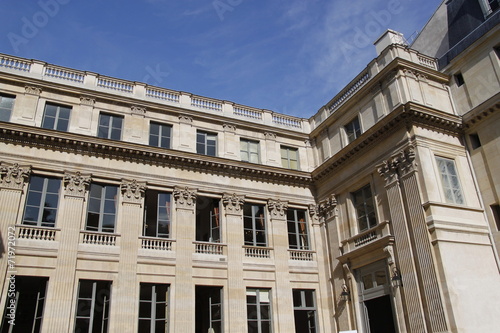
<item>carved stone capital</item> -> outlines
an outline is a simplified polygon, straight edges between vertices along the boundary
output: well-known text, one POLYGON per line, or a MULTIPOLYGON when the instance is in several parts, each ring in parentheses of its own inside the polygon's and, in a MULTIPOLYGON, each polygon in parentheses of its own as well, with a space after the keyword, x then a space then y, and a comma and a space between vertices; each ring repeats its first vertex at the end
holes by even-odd
POLYGON ((266 140, 276 140, 276 134, 271 132, 265 132, 264 135, 266 140))
POLYGON ((268 202, 268 208, 270 212, 272 218, 281 219, 286 219, 286 211, 288 207, 288 202, 285 201, 269 199, 268 202))
POLYGON ((397 162, 392 159, 388 159, 390 160, 384 160, 381 164, 377 166, 377 171, 381 177, 383 177, 386 183, 386 185, 388 185, 398 180, 398 169, 397 162))
POLYGON ((131 111, 133 115, 135 115, 144 116, 146 113, 146 108, 144 107, 137 106, 133 105, 132 107, 131 105, 131 111))
POLYGON ((86 96, 80 96, 80 104, 83 105, 91 106, 93 107, 96 101, 96 99, 92 97, 86 96))
POLYGON ((26 85, 25 88, 25 93, 27 94, 39 96, 41 94, 42 90, 42 88, 41 87, 33 86, 26 85))
POLYGON ((221 126, 223 126, 223 130, 227 132, 235 132, 236 130, 236 126, 235 126, 231 124, 225 123, 221 126))
POLYGON ((0 166, 0 188, 11 189, 22 190, 25 182, 28 178, 30 174, 31 170, 31 166, 26 166, 22 167, 16 163, 14 164, 8 164, 0 166))
POLYGON ((417 164, 415 161, 416 156, 415 149, 413 145, 410 145, 404 150, 399 154, 399 168, 402 176, 404 176, 412 172, 417 170, 417 164))
POLYGON ((319 204, 318 210, 319 214, 323 219, 327 220, 336 216, 337 214, 337 201, 336 196, 335 194, 331 194, 327 199, 321 201, 319 204))
POLYGON ((318 223, 317 222, 320 220, 319 209, 319 205, 311 204, 308 207, 308 209, 309 215, 313 225, 318 223))
POLYGON ((231 194, 229 194, 225 193, 222 198, 222 202, 225 207, 227 215, 228 214, 237 215, 241 215, 245 197, 243 196, 236 195, 235 193, 231 194))
POLYGON ((83 175, 79 172, 73 173, 66 173, 63 179, 64 187, 66 196, 70 196, 84 198, 86 192, 91 181, 90 175, 83 175))
POLYGON ((197 191, 195 189, 191 189, 187 187, 175 187, 173 191, 173 196, 176 203, 177 208, 190 209, 194 209, 195 207, 196 199, 196 195, 197 191))
POLYGON ((141 204, 146 190, 146 187, 144 183, 138 183, 135 179, 131 181, 123 180, 120 186, 124 203, 141 204))
POLYGON ((179 122, 182 123, 188 124, 192 124, 193 121, 192 117, 185 115, 179 115, 179 122))

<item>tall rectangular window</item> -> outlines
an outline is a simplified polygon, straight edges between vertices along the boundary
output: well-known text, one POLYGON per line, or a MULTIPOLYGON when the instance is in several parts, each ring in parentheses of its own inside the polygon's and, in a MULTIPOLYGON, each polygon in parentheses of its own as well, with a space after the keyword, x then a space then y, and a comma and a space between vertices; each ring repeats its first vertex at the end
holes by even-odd
POLYGON ((92 183, 90 187, 89 204, 88 203, 87 217, 86 230, 100 232, 113 233, 115 229, 115 221, 116 219, 118 187, 113 185, 105 185, 92 183))
POLYGON ((171 194, 154 190, 147 190, 145 197, 145 209, 143 229, 143 236, 154 237, 169 238, 171 230, 171 194))
POLYGON ((121 116, 113 115, 109 114, 101 113, 99 118, 98 133, 98 137, 101 138, 117 140, 121 140, 121 133, 122 129, 123 117, 121 116))
POLYGON ((150 122, 150 126, 149 145, 162 148, 171 148, 171 134, 172 126, 158 123, 154 122, 150 122))
POLYGON ((294 289, 293 292, 294 317, 295 321, 295 333, 317 333, 317 314, 315 298, 315 290, 306 290, 294 289))
POLYGON ((353 142, 353 141, 361 135, 361 129, 359 119, 360 118, 356 117, 350 122, 344 126, 345 131, 347 136, 348 142, 349 143, 353 142))
POLYGON ((214 242, 218 243, 221 242, 220 203, 220 199, 198 196, 196 202, 196 241, 209 242, 214 242))
POLYGON ((111 289, 111 281, 85 280, 79 280, 77 304, 76 309, 75 328, 75 332, 96 333, 94 332, 104 333, 108 331, 109 319, 109 313, 111 289))
POLYGON ((441 180, 445 197, 446 202, 450 203, 459 204, 464 204, 464 199, 455 165, 455 161, 451 159, 439 157, 436 157, 438 168, 441 176, 441 180))
POLYGON ((55 130, 62 131, 68 131, 69 120, 71 112, 71 107, 53 104, 47 103, 45 106, 42 123, 42 128, 55 130))
POLYGON ((376 216, 374 206, 374 202, 370 186, 369 184, 362 188, 352 193, 352 199, 356 214, 358 223, 359 231, 361 232, 373 227, 377 224, 376 216))
POLYGON ((289 244, 289 248, 292 249, 309 250, 309 244, 307 228, 306 215, 306 211, 298 209, 290 209, 290 207, 287 211, 287 223, 289 244))
POLYGON ((213 133, 210 133, 202 131, 197 131, 197 153, 200 154, 211 156, 216 156, 217 146, 217 134, 213 133))
POLYGON ((298 150, 297 148, 287 147, 282 145, 280 149, 281 153, 281 159, 282 167, 290 169, 297 170, 299 169, 298 150))
POLYGON ((259 163, 260 162, 259 151, 259 142, 245 139, 241 139, 240 142, 240 150, 241 160, 247 162, 255 163, 259 163))
POLYGON ((32 175, 30 180, 23 219, 23 224, 44 227, 54 227, 58 208, 61 179, 32 175))
POLYGON ((266 227, 264 209, 264 205, 260 205, 245 203, 243 208, 244 228, 244 233, 245 245, 250 246, 260 246, 264 247, 267 246, 266 227))
POLYGON ((12 113, 15 97, 11 96, 4 95, 0 95, 0 121, 4 121, 6 122, 10 121, 10 118, 12 113))
POLYGON ((222 291, 222 287, 212 286, 195 286, 195 332, 206 332, 219 333, 223 332, 223 324, 222 291))
POLYGON ((162 284, 140 283, 140 290, 139 312, 138 319, 138 332, 143 333, 164 333, 168 332, 168 298, 169 284, 162 284))
POLYGON ((48 278, 44 277, 26 276, 12 276, 8 283, 12 286, 15 285, 14 290, 8 292, 5 305, 5 309, 1 329, 1 333, 22 333, 26 332, 37 333, 41 331, 45 301, 46 289, 48 278), (14 303, 14 308, 11 307, 14 303))
POLYGON ((252 289, 250 288, 246 290, 247 308, 247 321, 248 333, 268 333, 272 332, 271 294, 270 289, 252 289))

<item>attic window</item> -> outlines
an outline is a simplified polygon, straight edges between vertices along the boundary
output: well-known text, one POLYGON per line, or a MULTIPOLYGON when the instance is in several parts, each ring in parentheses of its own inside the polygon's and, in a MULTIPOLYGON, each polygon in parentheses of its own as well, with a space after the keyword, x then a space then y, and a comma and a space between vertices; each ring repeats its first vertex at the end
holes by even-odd
POLYGON ((458 86, 462 86, 465 82, 462 74, 460 73, 458 73, 454 75, 455 81, 457 85, 458 86))

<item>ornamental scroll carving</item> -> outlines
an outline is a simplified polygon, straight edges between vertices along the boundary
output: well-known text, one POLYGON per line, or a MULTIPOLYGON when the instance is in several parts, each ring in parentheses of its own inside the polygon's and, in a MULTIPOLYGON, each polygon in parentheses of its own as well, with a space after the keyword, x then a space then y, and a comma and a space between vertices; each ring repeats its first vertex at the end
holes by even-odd
POLYGON ((387 185, 412 172, 416 171, 417 164, 415 161, 415 157, 416 155, 414 145, 410 145, 387 160, 384 160, 381 164, 377 166, 377 170, 381 177, 385 179, 387 185))
POLYGON ((337 201, 336 196, 335 194, 331 194, 327 199, 321 201, 318 208, 319 216, 326 221, 327 220, 336 216, 337 216, 336 211, 337 213, 337 201))
POLYGON ((126 203, 140 204, 146 190, 146 187, 144 183, 138 183, 135 179, 131 181, 127 181, 123 180, 120 186, 122 193, 123 202, 126 203))
POLYGON ((79 172, 73 173, 75 174, 66 173, 63 180, 65 189, 66 195, 83 198, 89 185, 91 181, 91 177, 88 175, 83 175, 79 172))
POLYGON ((285 218, 286 216, 286 211, 288 207, 288 202, 279 200, 280 199, 276 200, 270 199, 268 202, 268 207, 272 218, 285 218))
POLYGON ((194 209, 196 201, 196 191, 195 189, 191 189, 187 187, 181 188, 183 187, 175 187, 173 192, 173 196, 175 201, 178 208, 190 209, 194 209))
POLYGON ((31 169, 29 166, 23 167, 16 163, 12 165, 2 165, 0 168, 0 187, 3 188, 22 190, 23 187, 26 180, 30 176, 31 169))
POLYGON ((41 94, 42 90, 40 87, 34 86, 27 86, 29 85, 25 86, 25 93, 27 94, 39 96, 41 94))
POLYGON ((86 96, 80 96, 80 103, 81 105, 94 106, 95 102, 96 102, 95 98, 86 96))
POLYGON ((222 201, 226 209, 226 214, 240 215, 242 211, 242 207, 244 203, 244 196, 239 196, 234 193, 232 194, 224 194, 222 198, 222 201))

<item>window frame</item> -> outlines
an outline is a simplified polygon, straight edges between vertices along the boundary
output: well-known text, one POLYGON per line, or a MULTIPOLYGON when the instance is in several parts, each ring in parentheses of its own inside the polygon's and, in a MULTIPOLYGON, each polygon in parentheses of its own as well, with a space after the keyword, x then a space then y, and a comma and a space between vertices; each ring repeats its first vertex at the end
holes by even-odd
MULTIPOLYGON (((310 326, 307 333, 316 333, 318 326, 318 315, 316 295, 316 290, 312 289, 292 289, 293 306, 294 314, 294 319, 295 323, 297 322, 296 313, 298 311, 307 311, 307 317, 310 318, 309 312, 310 314, 311 310, 314 314, 314 325, 312 331, 310 326), (313 303, 312 306, 308 306, 306 299, 308 296, 304 295, 307 293, 311 293, 310 297, 313 303), (296 304, 296 293, 299 293, 300 301, 301 304, 299 305, 296 304)), ((297 331, 297 325, 295 325, 295 333, 303 333, 303 331, 297 331)))
POLYGON ((215 158, 218 154, 217 155, 218 145, 218 134, 213 132, 209 132, 201 130, 197 130, 196 137, 196 150, 198 154, 209 156, 214 156, 215 158), (213 155, 208 153, 209 151, 209 147, 212 147, 211 143, 209 146, 209 140, 211 140, 215 142, 214 146, 213 144, 214 153, 213 155), (199 140, 201 135, 203 138, 203 142, 199 140))
POLYGON ((268 323, 269 327, 268 332, 273 333, 273 318, 272 293, 270 288, 247 288, 246 291, 247 320, 247 328, 249 333, 262 333, 262 328, 265 323, 268 323), (248 299, 249 294, 255 290, 255 303, 250 303, 248 299), (255 306, 256 318, 250 318, 249 309, 253 306, 255 306), (262 317, 264 304, 269 304, 264 306, 268 307, 268 319, 262 317), (267 292, 268 303, 262 301, 261 293, 267 292), (257 331, 251 329, 250 324, 252 322, 257 322, 257 331))
POLYGON ((172 133, 172 125, 158 122, 154 121, 150 121, 149 132, 149 145, 155 147, 170 149, 171 149, 172 133), (152 126, 158 126, 158 134, 152 134, 152 126), (162 143, 164 138, 168 140, 168 145, 163 145, 162 143), (152 137, 156 137, 157 143, 153 143, 152 141, 152 137), (167 130, 168 128, 168 136, 164 135, 164 133, 163 132, 167 130))
POLYGON ((465 205, 466 203, 464 193, 462 189, 459 172, 456 164, 456 160, 451 158, 436 155, 435 160, 439 177, 441 184, 441 188, 444 199, 446 203, 461 205, 465 205), (447 162, 446 170, 446 174, 443 173, 440 164, 439 160, 447 162), (453 188, 450 178, 456 178, 457 188, 453 188), (451 166, 455 174, 451 174, 449 166, 451 166), (453 197, 448 196, 447 192, 450 193, 453 197), (450 192, 446 191, 450 189, 450 192))
POLYGON ((1 93, 3 94, 0 94, 0 121, 4 121, 7 122, 11 121, 12 113, 13 112, 15 103, 16 97, 15 95, 11 95, 5 94, 1 93), (4 99, 10 99, 10 108, 8 107, 3 107, 2 104, 4 103, 4 99), (8 119, 4 120, 2 120, 2 115, 3 113, 8 114, 8 119))
POLYGON ((22 221, 23 225, 39 227, 45 227, 54 228, 56 224, 57 220, 57 212, 59 208, 60 204, 61 186, 61 179, 56 177, 51 177, 40 175, 30 175, 30 181, 28 187, 25 204, 22 221), (36 221, 30 221, 26 220, 27 211, 31 207, 36 207, 38 211, 36 221), (47 208, 47 195, 53 195, 57 196, 57 202, 55 208, 47 208), (43 220, 45 212, 47 209, 55 211, 54 215, 54 219, 53 223, 49 221, 43 220), (58 186, 57 192, 48 192, 50 186, 49 181, 58 181, 58 186), (34 183, 35 179, 42 179, 42 187, 41 191, 32 188, 34 183), (35 198, 35 200, 38 195, 39 194, 40 199, 36 206, 29 203, 31 198, 35 198))
POLYGON ((72 107, 66 105, 49 102, 46 102, 44 108, 43 116, 42 119, 41 128, 66 132, 69 130, 69 123, 70 123, 72 107), (48 113, 52 107, 55 107, 55 115, 49 115, 48 113), (66 121, 65 129, 58 128, 62 121, 66 121), (60 116, 66 110, 68 115, 67 119, 60 116), (48 120, 49 118, 54 119, 52 126, 49 126, 48 120))
POLYGON ((287 169, 294 170, 300 170, 300 166, 299 149, 295 147, 286 146, 281 144, 280 149, 280 153, 281 163, 282 167, 287 169), (296 154, 296 160, 292 159, 290 156, 290 152, 295 152, 296 154), (291 168, 292 161, 295 161, 297 166, 296 168, 291 168), (284 156, 283 152, 286 152, 286 156, 284 156))
POLYGON ((295 208, 287 208, 287 229, 288 235, 289 249, 298 250, 311 250, 309 236, 308 223, 306 211, 307 210, 295 208), (298 215, 300 211, 304 216, 304 220, 300 222, 298 215), (295 239, 295 244, 290 243, 292 239, 295 239), (290 219, 290 214, 293 213, 293 219, 290 219), (291 231, 291 226, 294 228, 291 231), (300 227, 303 226, 303 229, 300 227))
POLYGON ((106 184, 96 183, 91 183, 89 190, 89 196, 87 208, 87 216, 86 220, 85 229, 87 231, 102 233, 115 233, 117 225, 118 206, 119 200, 119 189, 117 185, 106 184), (110 199, 106 197, 108 187, 109 189, 113 188, 115 189, 114 208, 113 214, 105 213, 106 205, 106 201, 110 199), (92 203, 92 199, 97 199, 96 197, 92 197, 92 188, 95 186, 100 186, 101 188, 99 200, 99 212, 91 211, 90 210, 92 203), (111 231, 107 231, 103 230, 104 215, 112 215, 114 216, 113 223, 113 227, 111 231), (98 214, 98 222, 97 231, 92 229, 96 227, 89 227, 89 214, 91 213, 98 214))
POLYGON ((245 138, 240 138, 240 157, 241 161, 258 164, 261 163, 260 150, 260 142, 257 140, 253 140, 245 138), (252 144, 256 145, 256 152, 252 152, 250 148, 252 144), (247 154, 248 158, 246 160, 243 156, 243 154, 247 154), (252 156, 256 156, 256 161, 252 161, 252 156), (246 151, 242 146, 244 143, 246 146, 246 151))
POLYGON ((100 331, 106 333, 109 329, 109 319, 111 300, 111 295, 112 281, 102 280, 79 279, 76 298, 75 321, 75 331, 77 331, 78 320, 88 318, 89 322, 87 333, 90 333, 94 331, 94 321, 96 314, 96 310, 102 313, 100 331), (91 297, 83 297, 81 294, 82 282, 89 283, 92 285, 91 297), (82 306, 86 301, 90 301, 90 307, 88 316, 79 315, 79 311, 84 309, 85 305, 82 306), (108 291, 102 295, 102 290, 108 291), (97 287, 102 287, 98 292, 97 287), (102 305, 97 303, 102 300, 102 305))
POLYGON ((148 189, 145 194, 144 207, 143 228, 142 237, 167 238, 171 238, 172 229, 172 213, 171 211, 172 197, 171 193, 157 190, 148 189), (159 227, 161 222, 166 223, 167 227, 167 233, 159 232, 159 227), (154 236, 148 233, 147 229, 150 225, 150 223, 154 223, 154 236), (165 203, 165 207, 160 205, 163 201, 160 202, 160 196, 164 196, 162 195, 166 195, 168 199, 165 203), (150 207, 152 200, 150 202, 151 195, 154 195, 155 199, 154 207, 150 207), (156 211, 152 213, 147 209, 153 209, 156 211), (163 219, 161 216, 165 213, 166 219, 163 219), (165 212, 160 209, 164 208, 165 212))
POLYGON ((221 199, 207 196, 199 195, 196 199, 196 203, 195 214, 196 212, 195 225, 196 233, 195 237, 195 241, 199 242, 220 243, 222 242, 221 199), (207 222, 208 217, 208 233, 201 235, 199 232, 206 229, 202 225, 207 222), (204 208, 209 207, 208 216, 201 216, 206 212, 204 208), (204 239, 204 235, 208 236, 208 239, 204 239), (206 200, 207 205, 202 204, 206 200))
POLYGON ((361 123, 359 116, 357 116, 353 118, 348 123, 343 126, 347 141, 347 145, 351 143, 361 136, 363 132, 362 130, 361 123), (353 127, 352 129, 349 127, 353 127))
POLYGON ((244 203, 243 210, 243 221, 244 243, 245 246, 262 247, 268 247, 268 242, 267 219, 265 205, 252 203, 244 203), (262 229, 257 230, 257 225, 259 217, 256 217, 255 214, 259 213, 259 210, 262 210, 263 215, 259 218, 263 220, 262 229), (263 232, 264 236, 264 242, 258 240, 258 232, 263 232), (245 212, 250 205, 251 212, 252 216, 245 215, 245 212), (251 228, 246 227, 246 222, 249 217, 251 220, 251 228), (247 241, 248 232, 252 234, 251 241, 247 241))
POLYGON ((351 201, 354 211, 358 228, 358 232, 363 232, 372 228, 378 225, 378 219, 375 202, 375 197, 370 183, 365 185, 350 193, 351 201), (361 193, 362 202, 356 203, 357 193, 361 193), (372 210, 367 209, 370 207, 367 203, 368 198, 373 208, 372 210), (365 190, 368 189, 370 193, 369 197, 365 196, 365 190), (360 214, 360 209, 362 205, 363 210, 363 214, 360 214), (372 216, 374 223, 369 221, 371 221, 370 216, 372 216), (362 223, 361 221, 366 221, 362 223), (366 222, 366 227, 364 226, 366 222))
POLYGON ((111 113, 104 112, 100 112, 98 122, 97 137, 105 139, 114 140, 122 140, 123 125, 124 121, 124 116, 111 113), (119 138, 113 138, 113 129, 117 130, 119 129, 119 134, 119 138), (107 125, 101 123, 107 117, 109 116, 107 125), (105 130, 106 134, 105 136, 101 136, 101 128, 105 130), (119 128, 117 127, 114 127, 116 121, 120 120, 119 128))
POLYGON ((138 328, 141 333, 141 320, 150 322, 150 332, 153 333, 158 332, 157 327, 156 328, 158 322, 163 322, 164 332, 168 332, 170 303, 170 284, 148 283, 142 283, 141 281, 140 286, 139 298, 138 317, 138 328), (150 316, 146 317, 141 317, 141 305, 150 303, 150 316), (161 306, 163 303, 165 307, 165 311, 164 318, 158 318, 157 310, 159 305, 161 306), (143 297, 143 287, 151 287, 150 294, 151 298, 143 297), (158 296, 163 292, 162 290, 160 290, 165 288, 165 300, 158 301, 158 296), (160 289, 159 291, 156 289, 160 289))

